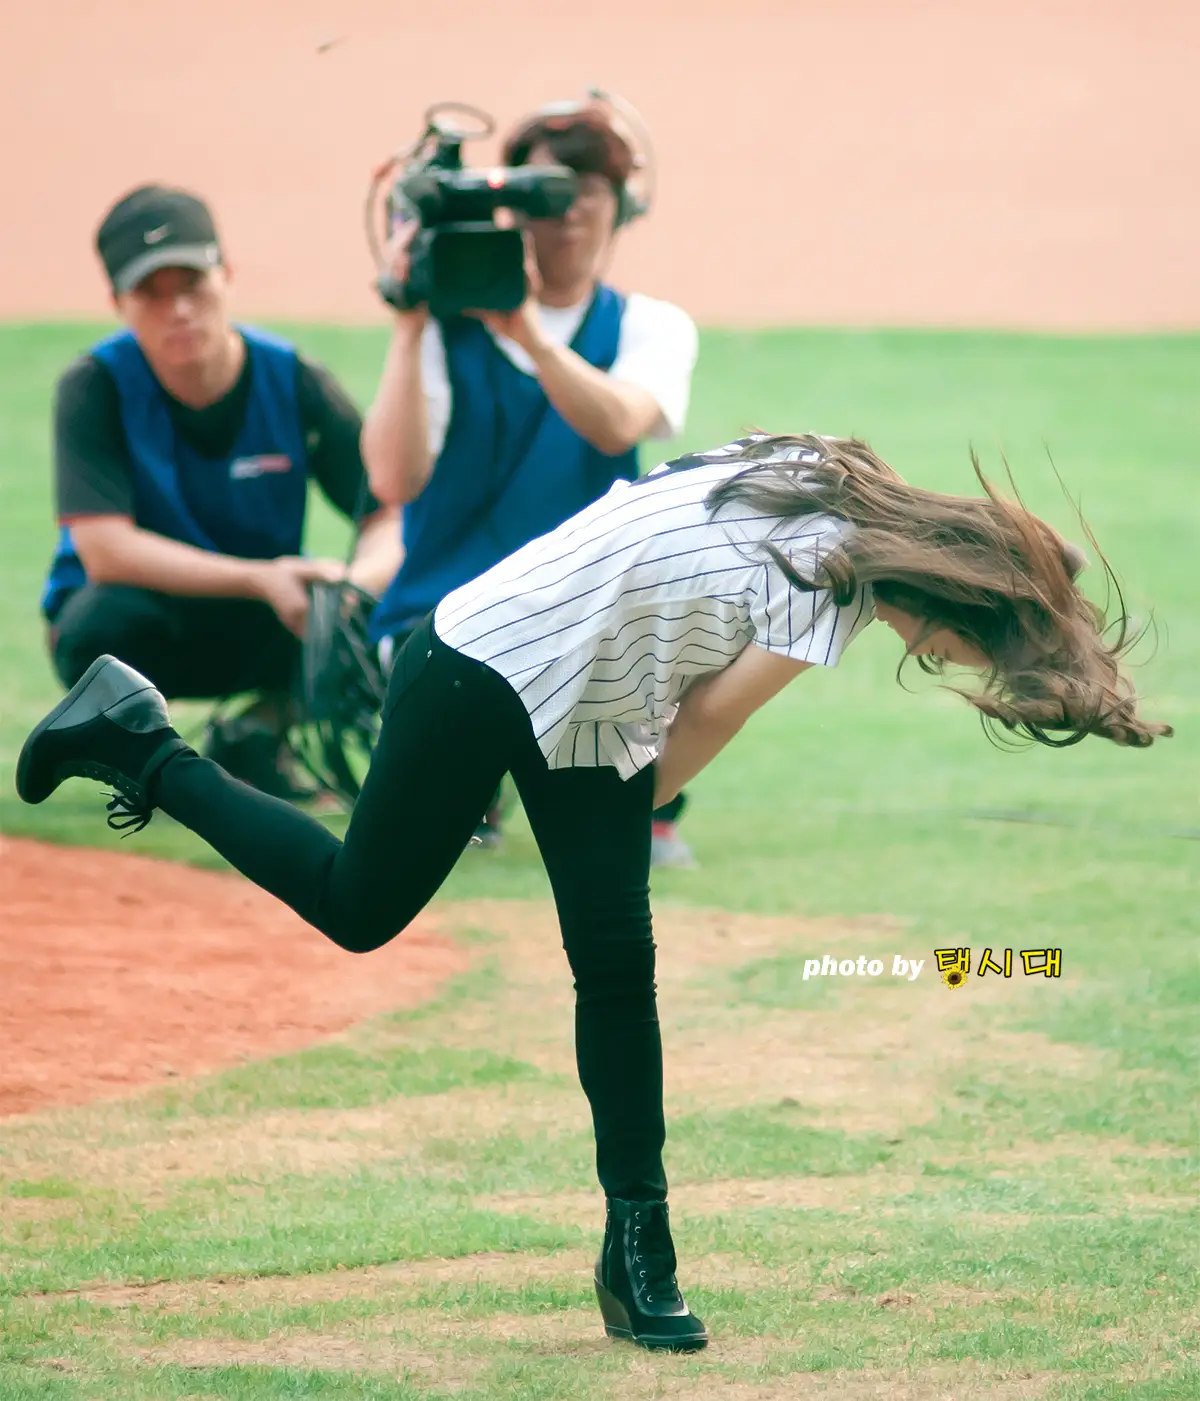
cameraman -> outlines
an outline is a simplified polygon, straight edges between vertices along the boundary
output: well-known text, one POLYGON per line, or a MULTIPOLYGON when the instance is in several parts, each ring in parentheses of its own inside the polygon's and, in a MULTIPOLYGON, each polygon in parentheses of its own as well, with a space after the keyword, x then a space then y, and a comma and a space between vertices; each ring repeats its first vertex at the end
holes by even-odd
MULTIPOLYGON (((506 166, 566 166, 578 176, 578 196, 563 218, 528 220, 528 296, 519 310, 435 320, 423 308, 395 313, 391 341, 375 400, 366 416, 360 445, 372 492, 383 505, 403 505, 404 561, 372 620, 385 659, 442 597, 606 493, 615 480, 637 478, 639 442, 678 436, 684 425, 697 349, 697 328, 681 308, 640 294, 622 295, 602 280, 619 228, 632 217, 627 185, 635 167, 634 151, 598 103, 564 115, 548 108, 523 122, 504 143, 506 166)), ((653 844, 656 865, 693 864, 676 828, 682 800, 655 813, 653 844)), ((412 224, 394 241, 392 275, 404 281, 412 224)), ((500 840, 495 806, 479 836, 489 846, 500 840)))

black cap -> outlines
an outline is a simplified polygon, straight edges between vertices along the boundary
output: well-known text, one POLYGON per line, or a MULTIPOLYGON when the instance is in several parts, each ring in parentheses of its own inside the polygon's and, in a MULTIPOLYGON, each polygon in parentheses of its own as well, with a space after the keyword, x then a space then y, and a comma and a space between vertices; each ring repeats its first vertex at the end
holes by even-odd
POLYGON ((222 258, 217 234, 210 210, 200 198, 182 190, 158 186, 144 186, 125 196, 112 207, 98 228, 95 244, 116 293, 128 292, 152 272, 164 267, 184 267, 206 270, 221 264, 222 258))

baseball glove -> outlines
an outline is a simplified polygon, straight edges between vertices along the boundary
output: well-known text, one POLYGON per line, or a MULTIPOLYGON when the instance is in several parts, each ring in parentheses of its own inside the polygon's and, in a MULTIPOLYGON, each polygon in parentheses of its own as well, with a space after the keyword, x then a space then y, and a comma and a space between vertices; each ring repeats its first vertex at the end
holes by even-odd
POLYGON ((314 581, 309 585, 310 601, 307 625, 293 694, 292 723, 289 740, 299 762, 323 790, 335 796, 348 811, 355 805, 378 736, 380 714, 387 686, 375 647, 367 641, 367 625, 377 599, 350 583, 314 581))

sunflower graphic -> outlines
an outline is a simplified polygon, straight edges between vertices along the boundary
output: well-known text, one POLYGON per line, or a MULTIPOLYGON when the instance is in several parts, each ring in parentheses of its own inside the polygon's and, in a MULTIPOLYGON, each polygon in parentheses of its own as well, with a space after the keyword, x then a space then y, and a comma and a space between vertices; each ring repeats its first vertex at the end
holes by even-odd
POLYGON ((942 979, 946 986, 953 989, 957 989, 965 985, 968 976, 965 970, 960 967, 952 967, 943 972, 942 979))

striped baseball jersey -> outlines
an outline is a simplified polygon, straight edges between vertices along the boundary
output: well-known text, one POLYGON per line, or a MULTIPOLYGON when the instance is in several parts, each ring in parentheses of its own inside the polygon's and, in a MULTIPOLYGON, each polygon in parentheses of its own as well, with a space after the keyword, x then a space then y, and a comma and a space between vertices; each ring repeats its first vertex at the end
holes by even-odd
POLYGON ((683 693, 695 678, 724 670, 750 643, 792 659, 828 666, 835 665, 847 644, 874 616, 869 586, 862 586, 850 604, 838 607, 829 591, 802 592, 794 588, 761 543, 769 539, 806 578, 851 526, 818 513, 789 519, 765 514, 737 501, 711 514, 704 501, 714 487, 732 475, 729 459, 740 444, 662 466, 637 483, 619 481, 596 502, 447 596, 435 611, 434 628, 445 643, 505 676, 528 711, 536 739, 551 768, 614 765, 626 779, 657 758, 683 693))

